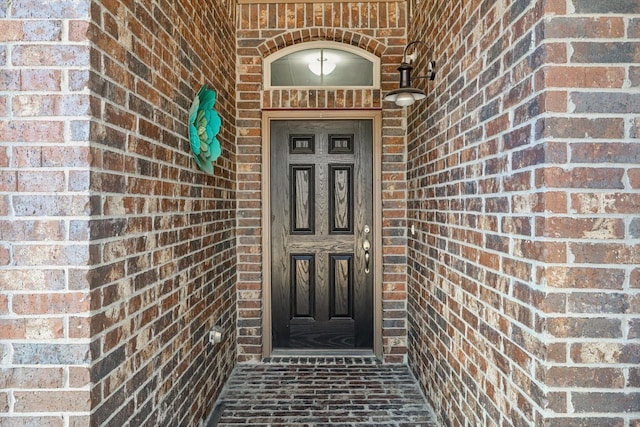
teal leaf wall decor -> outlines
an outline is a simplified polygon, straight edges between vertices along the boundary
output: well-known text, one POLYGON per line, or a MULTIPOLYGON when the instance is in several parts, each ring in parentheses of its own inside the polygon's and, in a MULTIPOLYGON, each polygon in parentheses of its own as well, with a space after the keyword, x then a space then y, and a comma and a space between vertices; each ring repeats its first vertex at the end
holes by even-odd
POLYGON ((221 146, 216 136, 219 132, 221 127, 221 119, 217 111, 213 108, 216 101, 216 92, 203 85, 197 94, 192 103, 189 113, 189 137, 190 145, 195 161, 200 169, 207 174, 213 175, 213 163, 221 154, 221 146))

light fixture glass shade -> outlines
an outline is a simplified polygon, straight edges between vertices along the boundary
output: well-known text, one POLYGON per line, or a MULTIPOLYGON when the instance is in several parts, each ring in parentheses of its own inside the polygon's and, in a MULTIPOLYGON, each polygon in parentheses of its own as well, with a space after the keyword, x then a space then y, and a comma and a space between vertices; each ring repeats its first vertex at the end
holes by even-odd
POLYGON ((401 107, 412 105, 415 101, 420 100, 426 98, 425 92, 419 89, 415 88, 408 87, 404 88, 397 89, 388 93, 384 98, 387 101, 395 102, 399 106, 403 106, 401 107))
POLYGON ((328 75, 334 71, 336 67, 335 63, 331 62, 326 58, 320 59, 322 58, 316 58, 308 64, 308 68, 317 76, 324 75, 328 75))
POLYGON ((401 106, 408 106, 413 104, 416 100, 411 93, 409 93, 405 92, 405 93, 398 94, 395 101, 396 105, 401 106))

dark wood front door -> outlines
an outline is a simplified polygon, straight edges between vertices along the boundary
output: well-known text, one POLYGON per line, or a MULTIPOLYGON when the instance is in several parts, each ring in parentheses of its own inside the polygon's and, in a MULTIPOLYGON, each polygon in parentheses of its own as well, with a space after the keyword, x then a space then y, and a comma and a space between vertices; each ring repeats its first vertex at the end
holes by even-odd
POLYGON ((273 346, 277 349, 372 349, 373 337, 373 286, 372 171, 372 122, 368 120, 312 120, 271 121, 271 263, 273 346))

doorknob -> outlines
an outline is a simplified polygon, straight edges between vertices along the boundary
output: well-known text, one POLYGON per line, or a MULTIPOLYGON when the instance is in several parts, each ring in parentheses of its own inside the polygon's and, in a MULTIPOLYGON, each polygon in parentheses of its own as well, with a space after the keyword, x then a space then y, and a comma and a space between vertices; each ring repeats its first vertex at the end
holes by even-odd
POLYGON ((366 236, 370 231, 369 225, 365 225, 364 230, 365 236, 362 247, 365 253, 364 255, 365 259, 365 274, 368 274, 370 271, 369 265, 370 263, 370 254, 371 244, 366 236))

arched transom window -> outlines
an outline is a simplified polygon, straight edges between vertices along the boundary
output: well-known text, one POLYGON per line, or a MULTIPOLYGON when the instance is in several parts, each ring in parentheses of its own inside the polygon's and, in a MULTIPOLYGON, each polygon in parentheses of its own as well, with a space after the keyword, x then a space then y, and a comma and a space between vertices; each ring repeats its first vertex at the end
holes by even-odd
POLYGON ((295 88, 351 87, 364 88, 379 88, 380 84, 379 61, 378 57, 361 49, 335 42, 308 42, 283 49, 265 59, 264 87, 267 89, 288 87, 295 88))

